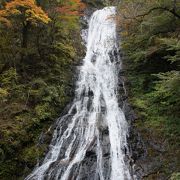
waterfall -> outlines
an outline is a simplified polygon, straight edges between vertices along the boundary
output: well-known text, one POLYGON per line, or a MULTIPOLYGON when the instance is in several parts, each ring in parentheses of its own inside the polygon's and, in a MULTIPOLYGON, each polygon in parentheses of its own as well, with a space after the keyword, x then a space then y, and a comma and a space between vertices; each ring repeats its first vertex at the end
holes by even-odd
POLYGON ((95 180, 127 180, 132 179, 127 163, 125 161, 125 150, 127 147, 126 137, 128 132, 128 125, 126 121, 124 113, 118 104, 118 73, 121 68, 121 60, 118 54, 118 50, 115 19, 116 11, 116 7, 107 7, 103 9, 95 11, 90 19, 87 40, 87 50, 86 55, 80 68, 79 78, 77 82, 76 93, 74 100, 67 114, 65 115, 57 121, 56 126, 50 146, 45 158, 41 165, 36 167, 32 173, 25 180, 76 180, 80 179, 95 180))

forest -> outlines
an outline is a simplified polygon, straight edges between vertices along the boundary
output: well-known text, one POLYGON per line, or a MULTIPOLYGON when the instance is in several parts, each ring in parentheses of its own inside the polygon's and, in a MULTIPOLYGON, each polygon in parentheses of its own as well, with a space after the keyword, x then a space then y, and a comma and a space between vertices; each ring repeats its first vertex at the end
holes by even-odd
POLYGON ((159 179, 159 175, 163 174, 171 180, 178 180, 180 177, 179 151, 180 125, 180 71, 179 63, 180 61, 180 2, 176 0, 109 0, 101 1, 95 0, 91 1, 69 0, 0 0, 0 179, 5 180, 20 180, 25 178, 42 158, 45 154, 52 135, 53 123, 63 112, 64 108, 72 101, 74 94, 76 68, 84 56, 85 49, 82 43, 80 32, 82 27, 81 19, 84 14, 84 10, 89 7, 97 8, 112 5, 117 6, 117 15, 116 19, 120 38, 120 45, 123 56, 123 67, 125 71, 126 81, 126 86, 128 93, 128 98, 137 116, 134 126, 140 133, 145 142, 150 142, 152 139, 163 146, 158 147, 155 152, 150 145, 146 145, 150 158, 153 157, 162 162, 161 167, 156 168, 153 172, 143 179, 159 179))
POLYGON ((0 179, 15 179, 25 173, 36 164, 37 158, 42 156, 46 147, 38 145, 38 140, 42 131, 48 133, 48 129, 53 122, 60 114, 65 106, 71 99, 73 95, 73 75, 74 69, 81 55, 81 50, 79 24, 79 18, 84 7, 84 4, 77 0, 59 1, 40 0, 36 2, 35 0, 15 0, 11 1, 0 1, 0 78, 0 151, 0 179), (74 41, 74 35, 76 38, 74 41))
POLYGON ((132 0, 124 0, 119 3, 118 22, 121 29, 120 33, 122 40, 121 44, 124 56, 124 68, 126 71, 126 76, 128 80, 127 85, 129 93, 129 99, 137 115, 137 120, 134 126, 137 127, 148 143, 154 139, 155 139, 156 143, 162 145, 155 151, 153 150, 152 145, 148 149, 149 155, 159 160, 157 161, 162 161, 162 167, 156 169, 148 179, 160 179, 157 174, 166 174, 167 179, 180 179, 179 169, 180 167, 179 160, 180 114, 180 69, 179 65, 180 61, 180 2, 175 0, 154 0, 150 1, 132 0), (159 150, 160 155, 156 155, 159 150))

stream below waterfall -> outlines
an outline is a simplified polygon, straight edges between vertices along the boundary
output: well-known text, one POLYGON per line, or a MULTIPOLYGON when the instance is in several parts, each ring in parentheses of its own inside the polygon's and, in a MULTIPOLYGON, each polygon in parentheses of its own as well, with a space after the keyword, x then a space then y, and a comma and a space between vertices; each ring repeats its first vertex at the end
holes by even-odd
POLYGON ((90 19, 87 40, 87 50, 86 55, 80 68, 79 77, 77 83, 75 97, 73 102, 67 114, 62 117, 57 121, 52 140, 49 149, 42 163, 34 169, 34 171, 24 180, 128 180, 133 179, 130 172, 126 157, 128 150, 127 142, 128 126, 123 110, 119 107, 118 100, 118 74, 121 69, 121 60, 118 48, 115 17, 116 13, 116 7, 105 7, 104 9, 95 11, 90 19))

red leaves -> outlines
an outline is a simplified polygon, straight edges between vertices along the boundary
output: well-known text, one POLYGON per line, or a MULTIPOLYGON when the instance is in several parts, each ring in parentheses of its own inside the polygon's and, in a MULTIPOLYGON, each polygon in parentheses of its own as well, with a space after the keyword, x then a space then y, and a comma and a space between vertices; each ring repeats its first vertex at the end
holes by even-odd
POLYGON ((82 12, 85 7, 85 4, 83 3, 79 0, 70 0, 61 6, 56 8, 56 11, 60 13, 61 15, 76 16, 80 16, 84 14, 82 12))

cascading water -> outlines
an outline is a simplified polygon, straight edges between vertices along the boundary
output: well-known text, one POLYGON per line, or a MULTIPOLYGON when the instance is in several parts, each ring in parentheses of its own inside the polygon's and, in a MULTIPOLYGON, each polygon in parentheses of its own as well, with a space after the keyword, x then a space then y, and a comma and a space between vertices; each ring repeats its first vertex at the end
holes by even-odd
POLYGON ((125 162, 125 154, 124 149, 127 148, 126 135, 127 137, 128 126, 123 111, 119 108, 117 95, 118 89, 118 72, 121 67, 120 59, 118 55, 118 51, 116 31, 116 24, 114 18, 116 11, 115 7, 107 7, 101 10, 97 10, 90 19, 87 42, 87 52, 80 70, 79 79, 77 83, 76 95, 72 105, 67 114, 61 118, 57 122, 53 137, 47 154, 44 160, 40 166, 36 167, 34 171, 25 180, 73 180, 77 179, 98 180, 121 180, 132 179, 128 167, 125 162))

